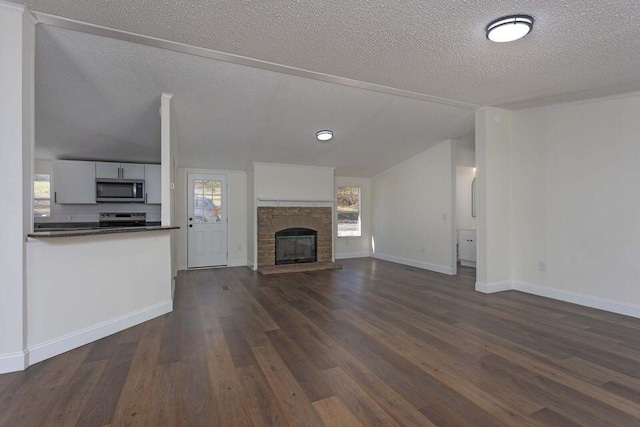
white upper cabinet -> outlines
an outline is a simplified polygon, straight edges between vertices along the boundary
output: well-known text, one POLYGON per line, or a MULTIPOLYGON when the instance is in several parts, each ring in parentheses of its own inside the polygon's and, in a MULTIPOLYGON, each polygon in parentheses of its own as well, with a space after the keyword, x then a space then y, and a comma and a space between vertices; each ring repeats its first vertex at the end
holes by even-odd
POLYGON ((54 176, 54 203, 65 204, 96 204, 96 166, 95 162, 81 161, 58 161, 55 163, 54 176))
POLYGON ((106 162, 95 162, 95 168, 96 178, 116 179, 120 178, 120 170, 121 166, 120 163, 106 162))
POLYGON ((145 179, 145 168, 144 164, 130 163, 120 163, 121 171, 121 178, 126 179, 138 179, 142 180, 145 179))
POLYGON ((145 164, 144 167, 145 191, 146 191, 146 204, 161 204, 161 166, 156 164, 145 164))
POLYGON ((131 163, 101 162, 96 162, 96 178, 117 179, 145 179, 145 172, 143 164, 131 163))

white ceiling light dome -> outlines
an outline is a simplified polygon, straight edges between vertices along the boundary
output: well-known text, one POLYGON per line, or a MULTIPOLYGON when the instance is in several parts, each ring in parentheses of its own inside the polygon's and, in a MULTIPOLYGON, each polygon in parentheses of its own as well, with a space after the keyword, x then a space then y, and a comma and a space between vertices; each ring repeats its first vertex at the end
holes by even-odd
POLYGON ((486 28, 486 35, 489 40, 496 42, 508 42, 517 40, 524 37, 532 31, 534 20, 530 15, 511 15, 503 17, 491 22, 486 28))
POLYGON ((321 130, 316 133, 316 138, 320 141, 325 142, 331 140, 333 137, 333 131, 329 130, 321 130))

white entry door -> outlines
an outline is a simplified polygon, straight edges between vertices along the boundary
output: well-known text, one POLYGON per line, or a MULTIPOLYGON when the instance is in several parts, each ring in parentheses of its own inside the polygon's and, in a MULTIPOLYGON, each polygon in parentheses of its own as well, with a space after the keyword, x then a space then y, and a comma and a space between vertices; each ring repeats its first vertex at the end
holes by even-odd
POLYGON ((188 221, 187 225, 188 235, 188 246, 187 263, 189 268, 199 267, 222 266, 227 265, 227 200, 226 196, 227 186, 227 176, 219 175, 195 173, 188 173, 188 221))

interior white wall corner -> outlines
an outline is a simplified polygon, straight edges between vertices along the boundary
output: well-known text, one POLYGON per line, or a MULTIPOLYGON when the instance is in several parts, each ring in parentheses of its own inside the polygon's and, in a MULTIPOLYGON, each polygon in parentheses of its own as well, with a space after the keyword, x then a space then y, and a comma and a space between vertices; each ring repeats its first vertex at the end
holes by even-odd
POLYGON ((173 209, 172 204, 171 184, 175 181, 171 181, 173 174, 172 170, 174 162, 172 158, 176 155, 172 152, 171 135, 172 137, 171 122, 171 99, 173 95, 165 93, 161 93, 161 104, 160 110, 161 122, 161 184, 162 188, 161 193, 161 222, 163 226, 170 226, 173 209))
POLYGON ((257 228, 257 217, 255 191, 254 167, 252 164, 247 170, 247 251, 247 258, 248 264, 253 270, 257 270, 257 235, 255 231, 257 228))
POLYGON ((515 289, 633 316, 640 317, 640 288, 637 281, 640 276, 640 206, 636 184, 640 179, 640 143, 640 92, 514 112, 512 116, 512 217, 513 280, 515 289))
POLYGON ((25 315, 26 311, 25 292, 27 280, 26 251, 26 235, 33 229, 32 218, 34 123, 34 77, 35 21, 29 11, 22 6, 10 3, 0 2, 0 80, 4 89, 0 98, 0 179, 4 186, 2 195, 3 205, 11 208, 3 209, 0 224, 0 269, 3 275, 0 285, 0 373, 24 369, 24 351, 26 343, 25 315))
POLYGON ((373 177, 372 182, 372 257, 454 275, 456 271, 454 236, 455 219, 454 202, 455 193, 454 186, 454 159, 452 141, 447 140, 373 177))
MULTIPOLYGON (((176 211, 175 192, 176 168, 177 142, 177 130, 175 124, 171 122, 172 111, 171 102, 172 94, 162 93, 160 99, 161 133, 161 226, 176 226, 176 211)), ((171 259, 172 295, 175 288, 175 279, 177 275, 177 237, 174 230, 171 234, 170 251, 171 259)))
POLYGON ((476 111, 476 153, 477 175, 477 282, 487 284, 512 281, 511 229, 512 215, 511 196, 511 115, 510 111, 494 108, 484 107, 476 111))

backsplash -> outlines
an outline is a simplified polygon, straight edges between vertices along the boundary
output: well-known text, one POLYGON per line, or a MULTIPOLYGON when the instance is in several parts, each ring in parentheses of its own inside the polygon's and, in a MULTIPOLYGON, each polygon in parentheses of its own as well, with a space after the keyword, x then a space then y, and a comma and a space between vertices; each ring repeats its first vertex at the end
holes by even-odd
POLYGON ((75 204, 58 204, 52 203, 51 208, 51 213, 49 217, 38 217, 34 218, 34 223, 69 222, 99 222, 99 212, 127 212, 146 213, 147 221, 161 221, 161 205, 151 205, 139 203, 103 203, 79 205, 75 204))

